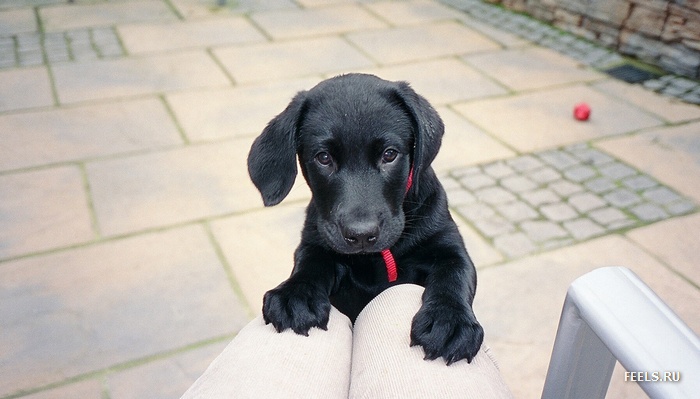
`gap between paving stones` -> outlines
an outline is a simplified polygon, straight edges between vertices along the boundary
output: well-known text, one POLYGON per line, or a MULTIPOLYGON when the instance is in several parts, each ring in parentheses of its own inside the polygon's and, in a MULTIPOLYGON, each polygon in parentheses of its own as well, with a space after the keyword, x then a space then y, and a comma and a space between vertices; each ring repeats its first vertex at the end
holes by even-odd
POLYGON ((249 319, 253 319, 255 316, 252 306, 253 304, 249 303, 243 290, 234 273, 233 269, 222 248, 220 243, 217 239, 211 228, 211 222, 214 220, 208 220, 201 223, 204 229, 208 239, 217 257, 227 276, 230 285, 236 296, 245 309, 249 319))
POLYGON ((694 202, 642 172, 586 143, 517 156, 489 163, 453 169, 442 177, 453 209, 509 259, 580 242, 604 235, 622 232, 666 219, 695 212, 699 209, 694 202))

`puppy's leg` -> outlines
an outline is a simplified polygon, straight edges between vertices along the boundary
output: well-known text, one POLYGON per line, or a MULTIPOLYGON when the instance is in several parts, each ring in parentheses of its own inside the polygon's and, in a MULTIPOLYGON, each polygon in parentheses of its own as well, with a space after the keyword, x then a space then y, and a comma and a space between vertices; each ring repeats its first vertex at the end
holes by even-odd
POLYGON ((331 305, 329 297, 334 284, 336 271, 331 260, 320 250, 301 244, 295 254, 295 266, 290 278, 264 295, 262 312, 265 323, 273 325, 278 332, 289 328, 298 334, 307 335, 309 330, 315 326, 325 330, 327 326, 331 305))
POLYGON ((439 264, 434 265, 432 272, 427 278, 422 298, 423 304, 413 319, 411 333, 411 345, 419 345, 423 347, 426 359, 435 359, 442 356, 448 365, 465 358, 469 363, 475 357, 479 350, 483 341, 484 333, 473 312, 472 306, 476 285, 476 276, 474 267, 465 252, 464 257, 458 255, 452 258, 442 258, 439 264))

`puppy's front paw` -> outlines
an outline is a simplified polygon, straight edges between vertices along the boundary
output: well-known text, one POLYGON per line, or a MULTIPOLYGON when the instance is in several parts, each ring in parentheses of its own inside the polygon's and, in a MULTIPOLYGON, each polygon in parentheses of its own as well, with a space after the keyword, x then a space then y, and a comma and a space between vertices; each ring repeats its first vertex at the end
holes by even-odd
POLYGON ((422 346, 424 351, 426 360, 432 360, 442 356, 448 365, 463 359, 471 362, 479 350, 483 341, 484 334, 483 330, 470 309, 465 305, 452 302, 448 300, 442 300, 423 305, 413 319, 411 331, 411 346, 418 345, 422 346))
POLYGON ((264 295, 263 304, 263 318, 266 324, 272 324, 278 332, 290 328, 298 334, 308 336, 308 332, 313 326, 326 330, 331 306, 328 295, 315 285, 310 283, 285 281, 276 288, 269 291, 264 295))

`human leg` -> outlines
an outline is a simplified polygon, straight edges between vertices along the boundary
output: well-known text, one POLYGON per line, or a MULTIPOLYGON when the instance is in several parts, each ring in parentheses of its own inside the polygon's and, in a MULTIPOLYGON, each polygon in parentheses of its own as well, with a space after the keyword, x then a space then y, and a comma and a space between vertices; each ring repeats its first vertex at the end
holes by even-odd
POLYGON ((359 314, 354 327, 350 394, 350 398, 369 398, 373 399, 392 398, 512 398, 512 395, 506 386, 493 359, 484 346, 470 364, 463 360, 447 366, 442 358, 432 361, 425 361, 422 348, 418 346, 410 347, 410 332, 412 319, 420 307, 423 288, 416 285, 406 284, 392 287, 379 295, 359 314))
POLYGON ((278 334, 271 325, 265 325, 261 316, 255 319, 243 328, 233 340, 213 362, 201 377, 191 386, 181 399, 273 398, 277 399, 292 398, 348 398, 352 335, 352 328, 349 319, 332 307, 327 332, 316 328, 310 329, 308 337, 295 334, 290 329, 278 334))

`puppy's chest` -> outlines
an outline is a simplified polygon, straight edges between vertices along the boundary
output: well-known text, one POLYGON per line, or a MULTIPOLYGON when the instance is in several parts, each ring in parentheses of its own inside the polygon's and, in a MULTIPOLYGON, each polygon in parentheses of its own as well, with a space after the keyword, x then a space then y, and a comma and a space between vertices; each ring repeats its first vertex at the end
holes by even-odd
POLYGON ((388 285, 388 278, 386 264, 380 254, 369 254, 367 255, 361 255, 349 256, 341 261, 341 266, 343 269, 344 280, 351 285, 370 287, 388 285))
POLYGON ((350 318, 353 322, 362 309, 375 297, 392 285, 407 283, 424 284, 405 258, 404 262, 407 267, 399 269, 397 280, 393 284, 389 282, 386 266, 380 254, 356 256, 339 266, 345 270, 336 290, 330 296, 331 303, 339 310, 350 318))
POLYGON ((380 255, 373 256, 367 255, 362 255, 338 265, 342 270, 341 277, 338 285, 330 297, 332 305, 350 318, 353 322, 362 309, 375 297, 381 292, 389 286, 389 283, 385 266, 380 255))

